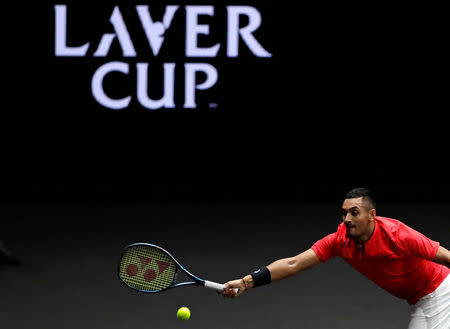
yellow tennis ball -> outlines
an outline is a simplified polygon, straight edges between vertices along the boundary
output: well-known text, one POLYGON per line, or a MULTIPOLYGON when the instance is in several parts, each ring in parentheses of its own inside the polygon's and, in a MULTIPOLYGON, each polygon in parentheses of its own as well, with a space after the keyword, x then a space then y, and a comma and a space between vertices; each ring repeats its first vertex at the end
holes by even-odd
POLYGON ((191 314, 189 308, 185 307, 182 307, 178 309, 177 314, 177 318, 181 320, 189 320, 191 314))

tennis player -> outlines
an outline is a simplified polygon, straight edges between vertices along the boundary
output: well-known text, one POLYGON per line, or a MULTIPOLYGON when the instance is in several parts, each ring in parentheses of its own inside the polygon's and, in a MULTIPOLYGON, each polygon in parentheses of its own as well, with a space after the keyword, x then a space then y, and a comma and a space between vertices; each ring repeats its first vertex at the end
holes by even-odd
POLYGON ((286 278, 337 256, 341 257, 358 271, 382 288, 398 298, 405 299, 411 306, 411 318, 408 329, 450 329, 450 251, 398 220, 377 216, 375 201, 371 191, 365 188, 356 188, 348 192, 342 206, 342 214, 343 222, 338 226, 337 231, 316 242, 311 248, 291 258, 280 259, 239 279, 227 282, 222 293, 225 297, 237 297, 250 288, 256 287, 286 278), (237 294, 233 288, 239 288, 237 294))

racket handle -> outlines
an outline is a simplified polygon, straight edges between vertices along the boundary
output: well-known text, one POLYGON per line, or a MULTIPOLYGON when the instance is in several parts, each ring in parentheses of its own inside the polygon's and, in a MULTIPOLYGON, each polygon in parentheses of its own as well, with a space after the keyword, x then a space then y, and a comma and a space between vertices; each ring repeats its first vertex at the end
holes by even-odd
MULTIPOLYGON (((224 285, 219 283, 217 283, 210 281, 205 280, 204 286, 207 288, 213 289, 219 291, 223 291, 224 289, 224 285)), ((233 290, 237 293, 239 289, 237 288, 236 288, 233 290)))
POLYGON ((210 281, 205 280, 204 286, 207 288, 213 289, 218 291, 222 291, 224 289, 224 285, 219 283, 217 283, 210 281))

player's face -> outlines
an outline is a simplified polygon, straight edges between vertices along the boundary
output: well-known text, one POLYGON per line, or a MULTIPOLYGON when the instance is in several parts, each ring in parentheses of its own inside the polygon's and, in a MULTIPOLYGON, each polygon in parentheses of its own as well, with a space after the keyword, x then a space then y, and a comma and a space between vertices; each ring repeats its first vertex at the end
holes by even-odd
POLYGON ((367 235, 370 231, 370 224, 374 219, 374 211, 367 208, 363 201, 362 197, 359 198, 345 199, 342 206, 342 215, 343 221, 346 226, 347 230, 347 236, 354 238, 359 238, 367 235))

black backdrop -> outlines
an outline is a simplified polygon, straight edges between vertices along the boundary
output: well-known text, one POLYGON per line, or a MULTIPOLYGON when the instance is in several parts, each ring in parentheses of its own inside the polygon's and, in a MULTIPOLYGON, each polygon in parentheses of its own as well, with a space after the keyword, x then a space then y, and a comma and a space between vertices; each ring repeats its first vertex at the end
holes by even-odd
MULTIPOLYGON (((49 1, 31 4, 8 3, 9 20, 5 20, 4 64, 5 94, 3 141, 3 172, 2 197, 3 201, 59 199, 132 201, 175 200, 234 201, 310 201, 322 194, 329 200, 340 199, 344 190, 355 185, 368 185, 381 191, 380 196, 395 200, 402 193, 404 200, 448 201, 447 144, 444 85, 441 80, 446 74, 439 9, 417 5, 308 3, 295 6, 289 2, 255 1, 151 2, 150 9, 154 21, 161 21, 164 5, 180 5, 159 54, 152 56, 134 6, 148 4, 140 1, 113 2, 67 1, 57 3, 49 1), (241 40, 237 59, 226 56, 227 5, 252 6, 259 11, 263 21, 253 36, 273 57, 257 58, 241 40), (135 96, 135 66, 136 62, 147 62, 153 68, 150 84, 160 91, 163 62, 176 63, 176 108, 149 110, 139 105, 135 96), (185 5, 208 5, 214 7, 214 16, 200 16, 199 23, 210 25, 210 36, 199 36, 199 46, 208 47, 220 42, 221 48, 215 58, 192 58, 185 55, 185 5), (130 76, 111 75, 104 88, 114 97, 133 96, 129 108, 116 111, 101 106, 92 97, 90 87, 92 75, 99 66, 110 61, 122 61, 130 65, 130 76), (198 91, 196 109, 183 109, 183 65, 188 62, 202 62, 212 64, 218 71, 218 81, 211 89, 198 91), (109 19, 115 5, 119 7, 137 52, 137 57, 124 58, 116 39, 107 57, 92 57, 103 34, 114 32, 109 19), (91 45, 85 57, 55 57, 55 7, 58 3, 67 6, 67 42, 69 46, 91 45)), ((249 22, 243 17, 240 26, 249 22)))

